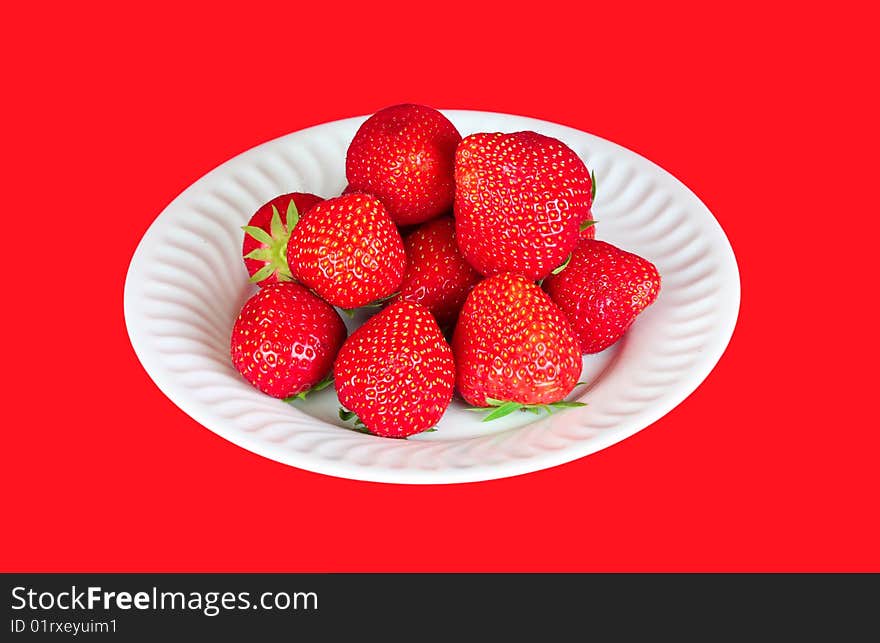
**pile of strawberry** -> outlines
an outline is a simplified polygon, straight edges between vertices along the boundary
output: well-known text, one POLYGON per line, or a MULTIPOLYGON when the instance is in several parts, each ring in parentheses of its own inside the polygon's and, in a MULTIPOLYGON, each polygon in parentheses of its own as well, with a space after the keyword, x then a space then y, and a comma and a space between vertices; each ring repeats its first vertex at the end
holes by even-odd
POLYGON ((640 312, 657 298, 661 277, 651 262, 596 238, 591 210, 597 185, 583 161, 561 141, 530 131, 511 133, 476 133, 463 138, 445 115, 427 106, 408 104, 381 109, 362 124, 348 147, 345 168, 348 185, 340 196, 326 199, 299 192, 280 195, 260 208, 244 228, 243 257, 252 281, 261 287, 244 305, 232 329, 231 358, 238 372, 265 394, 291 401, 333 384, 341 404, 340 416, 376 435, 401 438, 431 429, 449 407, 455 391, 476 410, 489 411, 488 420, 522 409, 537 413, 582 403, 564 401, 579 382, 583 354, 601 352, 622 337, 640 312), (369 306, 378 311, 349 336, 339 312, 369 306))

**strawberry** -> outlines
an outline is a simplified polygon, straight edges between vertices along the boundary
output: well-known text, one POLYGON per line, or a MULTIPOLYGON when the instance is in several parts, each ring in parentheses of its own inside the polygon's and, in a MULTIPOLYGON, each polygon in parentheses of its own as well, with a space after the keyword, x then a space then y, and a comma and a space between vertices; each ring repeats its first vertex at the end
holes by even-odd
POLYGON ((350 189, 373 194, 383 202, 392 218, 399 226, 422 223, 451 209, 454 194, 453 161, 456 147, 461 140, 461 136, 453 124, 440 112, 430 107, 413 104, 403 104, 385 108, 375 113, 362 124, 350 143, 346 157, 346 173, 350 189))
POLYGON ((292 277, 287 261, 287 245, 290 234, 297 221, 298 217, 323 199, 313 194, 295 192, 276 197, 259 208, 243 228, 245 232, 242 249, 244 263, 250 276, 250 281, 262 286, 279 281, 291 281, 292 277))
POLYGON ((619 340, 640 313, 658 298, 661 279, 656 267, 648 260, 602 241, 580 241, 566 267, 557 274, 550 275, 543 283, 543 287, 557 305, 566 313, 576 332, 583 353, 595 353, 603 350, 619 340))
POLYGON ((315 205, 301 218, 291 234, 288 246, 288 261, 294 277, 332 305, 350 309, 373 303, 394 294, 401 282, 406 265, 406 256, 400 234, 380 201, 366 194, 353 193, 329 199, 315 205))
POLYGON ((408 301, 399 301, 370 318, 348 338, 339 352, 334 367, 334 380, 340 403, 351 412, 340 409, 340 418, 350 419, 354 413, 370 432, 380 436, 402 438, 427 430, 435 425, 450 404, 454 389, 455 373, 452 352, 433 317, 425 307, 408 301))
POLYGON ((455 159, 456 188, 454 206, 457 240, 463 255, 478 271, 487 276, 508 272, 520 273, 532 280, 542 279, 561 264, 573 249, 579 234, 579 226, 590 217, 592 180, 585 164, 572 150, 559 140, 529 131, 512 133, 478 133, 465 137, 457 148, 455 159))
POLYGON ((449 216, 444 216, 424 223, 406 236, 404 242, 407 258, 407 268, 400 287, 399 299, 422 304, 434 315, 441 328, 451 328, 470 290, 482 277, 466 262, 459 252, 455 240, 453 219, 449 216))
POLYGON ((300 285, 288 282, 276 282, 264 286, 246 302, 234 324, 231 337, 231 355, 234 366, 251 384, 268 395, 279 398, 303 397, 307 391, 320 389, 330 383, 326 378, 330 373, 334 359, 347 334, 346 327, 335 309, 300 285))
POLYGON ((456 366, 456 386, 466 401, 478 407, 494 406, 505 409, 505 414, 518 408, 561 406, 581 405, 562 401, 576 385, 583 365, 576 337, 565 316, 541 289, 525 277, 509 273, 502 273, 483 280, 473 288, 461 310, 452 343, 456 366))

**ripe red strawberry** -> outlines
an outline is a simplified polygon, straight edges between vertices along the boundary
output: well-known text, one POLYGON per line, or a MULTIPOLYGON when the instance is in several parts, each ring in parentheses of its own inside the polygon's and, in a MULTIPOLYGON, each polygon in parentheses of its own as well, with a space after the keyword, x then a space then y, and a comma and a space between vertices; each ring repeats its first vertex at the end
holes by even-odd
MULTIPOLYGON (((456 364, 456 386, 466 401, 478 407, 497 406, 509 412, 523 406, 550 406, 561 401, 576 385, 583 365, 576 337, 563 313, 538 286, 523 276, 504 273, 485 279, 474 287, 461 310, 452 343, 456 364)), ((563 402, 557 406, 580 405, 563 402)))
POLYGON ((462 138, 454 125, 440 112, 430 107, 413 104, 403 104, 385 108, 375 113, 362 124, 350 144, 346 158, 346 174, 351 190, 360 190, 374 195, 382 201, 394 221, 399 225, 410 225, 424 222, 449 210, 452 206, 454 191, 453 165, 455 150, 462 138))
POLYGON ((231 355, 234 366, 256 388, 273 397, 286 398, 303 394, 313 388, 317 390, 327 383, 334 359, 347 334, 346 327, 335 309, 300 285, 288 282, 276 282, 263 287, 245 303, 234 325, 231 338, 231 355))
POLYGON ((434 315, 441 328, 452 328, 459 311, 472 287, 482 278, 462 257, 455 242, 454 223, 450 216, 444 216, 422 224, 403 239, 407 257, 407 268, 400 286, 399 299, 422 304, 434 315))
MULTIPOLYGON (((427 430, 436 424, 451 402, 454 387, 455 373, 452 353, 432 315, 421 305, 401 300, 373 316, 354 332, 342 346, 334 366, 334 380, 340 403, 356 415, 369 431, 380 436, 401 438, 427 430)), ((348 419, 352 416, 341 409, 340 417, 348 419)))
POLYGON ((314 194, 293 192, 276 197, 259 208, 243 228, 245 232, 242 249, 244 263, 251 277, 250 281, 262 286, 279 281, 291 281, 292 277, 287 261, 287 245, 290 234, 299 217, 322 199, 314 194))
POLYGON ((590 217, 592 179, 582 160, 561 141, 530 131, 511 133, 480 133, 467 136, 457 148, 455 162, 456 188, 454 206, 457 241, 464 257, 481 273, 488 276, 505 272, 521 274, 533 280, 542 279, 561 264, 573 249, 578 237, 580 224, 590 217))
POLYGON ((566 314, 575 329, 583 353, 595 353, 603 350, 619 340, 640 313, 657 299, 660 288, 660 276, 655 266, 647 260, 602 241, 588 240, 579 242, 567 266, 560 272, 545 279, 543 286, 552 299, 566 314))
POLYGON ((292 232, 288 245, 288 261, 294 277, 331 304, 349 309, 376 302, 393 294, 400 285, 406 265, 406 258, 401 237, 381 202, 369 195, 354 193, 329 199, 315 205, 302 217, 292 232))

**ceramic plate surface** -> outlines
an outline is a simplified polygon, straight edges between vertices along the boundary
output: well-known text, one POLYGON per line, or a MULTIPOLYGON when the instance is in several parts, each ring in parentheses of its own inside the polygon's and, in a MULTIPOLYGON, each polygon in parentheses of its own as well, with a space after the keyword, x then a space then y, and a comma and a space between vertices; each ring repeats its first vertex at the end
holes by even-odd
MULTIPOLYGON (((288 465, 333 476, 394 483, 448 483, 484 480, 526 473, 572 461, 619 442, 656 421, 692 393, 719 360, 733 333, 740 302, 739 274, 730 244, 712 213, 688 188, 660 167, 633 152, 601 138, 557 124, 513 115, 470 111, 443 110, 464 136, 473 132, 533 130, 565 141, 596 173, 598 190, 594 210, 598 237, 653 261, 663 277, 658 300, 639 316, 623 340, 602 353, 584 357, 583 381, 569 398, 588 405, 541 417, 520 412, 486 424, 456 400, 433 431, 397 441, 352 431, 337 417, 338 403, 332 387, 293 405, 263 395, 238 376, 229 359, 230 328, 242 304, 254 291, 241 260, 242 227, 261 204, 282 193, 305 190, 327 198, 338 195, 345 185, 344 162, 347 145, 366 116, 331 122, 283 136, 242 153, 199 179, 165 208, 144 235, 130 263, 124 294, 125 321, 134 350, 150 377, 173 402, 202 425, 243 448, 288 465)), ((364 319, 345 319, 351 330, 364 319)))

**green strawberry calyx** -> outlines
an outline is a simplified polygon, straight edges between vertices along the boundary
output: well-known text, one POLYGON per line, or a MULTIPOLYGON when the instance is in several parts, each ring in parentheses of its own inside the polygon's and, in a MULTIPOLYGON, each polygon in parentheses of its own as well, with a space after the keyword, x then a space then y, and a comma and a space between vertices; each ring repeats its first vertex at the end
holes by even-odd
MULTIPOLYGON (((372 435, 373 434, 369 430, 355 413, 340 406, 339 411, 339 417, 344 421, 354 420, 354 425, 350 430, 358 431, 359 432, 372 435)), ((419 433, 425 433, 438 431, 436 427, 430 427, 419 433)))
POLYGON ((354 421, 354 425, 351 429, 359 432, 369 434, 371 433, 362 421, 357 415, 357 414, 340 406, 338 414, 341 420, 347 422, 353 419, 354 421))
POLYGON ((269 232, 257 226, 247 225, 242 227, 243 231, 261 243, 263 247, 257 248, 246 254, 243 258, 266 262, 265 265, 250 277, 251 283, 259 283, 276 272, 279 281, 292 281, 293 279, 288 263, 287 254, 288 242, 292 231, 299 219, 299 214, 295 202, 291 198, 286 211, 285 220, 282 224, 281 216, 276 206, 272 204, 272 216, 270 221, 269 232))
POLYGON ((299 400, 305 400, 309 394, 325 389, 333 383, 333 376, 331 372, 318 382, 307 389, 283 399, 284 402, 290 403, 299 400))
POLYGON ((595 201, 597 186, 595 174, 595 171, 591 170, 590 174, 591 180, 591 203, 595 201))
POLYGON ((530 412, 539 415, 543 412, 550 414, 559 409, 581 407, 586 406, 586 403, 580 402, 572 402, 564 400, 545 404, 526 404, 517 402, 500 400, 488 397, 486 398, 487 407, 470 407, 464 410, 475 412, 485 412, 490 411, 488 415, 482 419, 482 423, 501 418, 518 410, 530 412))

